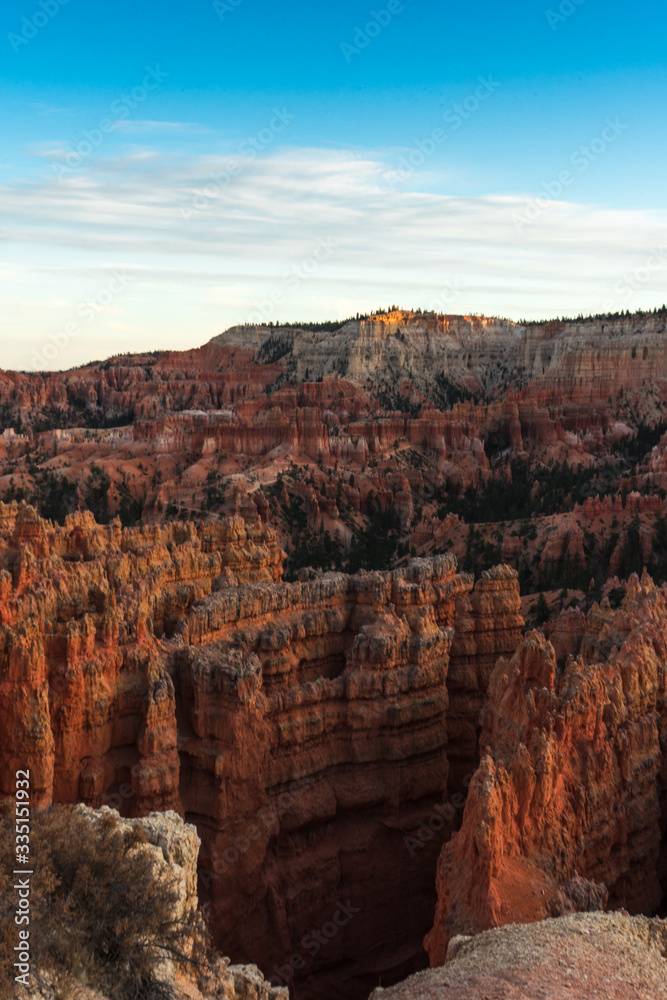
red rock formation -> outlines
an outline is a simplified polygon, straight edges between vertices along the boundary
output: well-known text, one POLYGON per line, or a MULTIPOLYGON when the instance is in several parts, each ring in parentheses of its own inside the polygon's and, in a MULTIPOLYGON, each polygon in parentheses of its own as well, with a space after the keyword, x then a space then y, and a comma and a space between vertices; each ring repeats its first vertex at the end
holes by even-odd
MULTIPOLYGON (((661 673, 633 634, 658 630, 660 597, 635 593, 621 615, 603 604, 588 616, 570 610, 549 627, 555 651, 522 652, 505 690, 495 659, 515 653, 522 626, 516 569, 536 589, 601 587, 608 572, 628 575, 633 559, 664 566, 664 439, 643 427, 642 453, 632 454, 640 422, 657 424, 666 398, 664 315, 522 326, 492 319, 396 313, 351 323, 334 332, 236 327, 199 350, 128 356, 63 374, 0 373, 0 496, 32 497, 62 522, 66 510, 93 506, 94 479, 104 484, 100 517, 144 527, 97 526, 88 514, 72 514, 61 529, 13 503, 0 509, 0 793, 13 790, 8 774, 26 759, 35 773, 35 801, 109 801, 131 815, 162 807, 184 811, 200 828, 206 883, 219 937, 236 955, 283 971, 303 997, 339 992, 341 969, 349 995, 420 964, 420 939, 432 919, 436 854, 453 829, 482 746, 492 752, 475 779, 461 835, 453 841, 436 925, 450 909, 452 924, 530 918, 566 902, 574 873, 609 885, 612 902, 649 906, 651 871, 666 879, 651 811, 665 793, 667 773, 655 719, 664 715, 661 673), (392 573, 320 575, 306 565, 351 566, 356 542, 389 510, 383 525, 392 573), (359 892, 373 909, 344 924, 314 955, 302 942, 359 892), (448 551, 479 572, 501 559, 514 565, 482 574, 477 586, 446 557, 408 563, 409 555, 448 551), (336 558, 317 560, 314 550, 327 531, 337 546, 336 558), (559 462, 592 473, 550 483, 559 462), (288 571, 302 582, 282 585, 282 548, 293 552, 288 571), (559 818, 578 808, 581 787, 587 808, 565 831, 559 818), (601 764, 585 756, 581 734, 598 742, 601 764), (526 494, 499 502, 510 479, 526 494), (592 718, 587 698, 603 705, 602 719, 592 718), (492 708, 480 719, 492 675, 492 708), (631 679, 642 663, 649 679, 631 679)), ((448 932, 435 929, 434 948, 442 951, 448 932)))
POLYGON ((122 530, 119 524, 97 526, 90 515, 71 515, 63 529, 37 517, 31 507, 0 505, 0 659, 2 793, 11 795, 16 767, 31 768, 34 802, 63 801, 113 805, 129 816, 172 807, 196 824, 202 840, 202 893, 210 900, 215 937, 235 959, 258 961, 267 974, 294 985, 296 996, 335 995, 342 968, 352 994, 361 995, 381 975, 398 977, 422 965, 422 942, 435 902, 433 873, 439 849, 455 822, 450 810, 441 821, 448 794, 447 742, 450 650, 455 644, 454 723, 471 731, 461 739, 466 768, 473 769, 475 721, 494 656, 517 645, 521 625, 516 574, 505 567, 486 574, 474 590, 472 577, 457 574, 452 556, 416 561, 395 572, 317 575, 303 583, 280 584, 281 556, 272 530, 237 520, 122 530), (354 913, 321 953, 302 943, 348 904, 354 913))
POLYGON ((520 326, 490 318, 394 314, 348 324, 332 334, 273 328, 234 328, 198 350, 128 356, 61 374, 0 373, 0 497, 31 500, 62 521, 65 511, 90 507, 89 480, 96 468, 111 480, 106 494, 112 516, 118 512, 125 523, 204 519, 223 513, 271 522, 287 552, 300 546, 289 504, 307 498, 308 531, 338 533, 345 554, 369 523, 373 504, 395 511, 402 550, 421 555, 450 550, 461 559, 466 553, 466 529, 452 512, 465 489, 511 478, 513 458, 529 462, 535 477, 531 498, 537 536, 526 541, 522 525, 504 521, 482 528, 488 543, 500 547, 503 559, 532 576, 534 588, 589 567, 593 534, 606 562, 595 574, 598 587, 607 572, 626 574, 632 570, 633 519, 639 517, 642 558, 651 565, 663 501, 639 492, 661 489, 661 448, 645 452, 631 484, 636 490, 624 504, 619 492, 619 454, 629 450, 640 421, 657 424, 667 397, 662 316, 621 317, 613 321, 520 326), (580 483, 569 497, 549 497, 546 469, 562 462, 591 470, 591 483, 580 483), (301 468, 313 493, 300 497, 302 482, 279 490, 275 478, 293 467, 301 468), (49 506, 51 495, 67 480, 63 506, 49 506))
POLYGON ((461 830, 443 850, 438 867, 438 904, 434 926, 426 941, 432 966, 444 962, 448 941, 455 933, 473 933, 502 923, 541 920, 557 903, 558 887, 576 874, 607 886, 612 906, 624 906, 631 912, 655 912, 665 887, 660 816, 665 812, 665 720, 667 716, 667 647, 665 643, 667 589, 657 590, 646 574, 640 583, 633 577, 621 608, 613 613, 607 600, 591 611, 579 659, 570 657, 562 673, 557 670, 555 650, 541 633, 531 632, 510 661, 500 659, 492 674, 480 745, 486 755, 471 784, 461 830))
MULTIPOLYGON (((309 330, 284 330, 286 358, 294 358, 299 379, 308 368, 311 378, 343 370, 348 378, 362 381, 412 372, 410 380, 417 389, 427 390, 434 376, 440 372, 471 387, 484 388, 516 378, 534 381, 546 403, 563 406, 564 428, 593 402, 605 405, 610 397, 616 399, 621 388, 641 394, 643 378, 665 393, 666 354, 664 341, 665 315, 637 315, 611 319, 522 325, 487 317, 412 314, 399 311, 345 324, 340 330, 325 335, 309 330)), ((212 341, 230 348, 251 347, 258 352, 277 332, 268 328, 235 327, 212 341)))
POLYGON ((282 556, 272 531, 235 520, 197 527, 190 524, 123 530, 116 521, 107 527, 98 526, 90 514, 71 515, 63 529, 39 518, 31 507, 0 504, 0 684, 3 694, 0 723, 0 793, 13 792, 13 774, 18 766, 31 768, 34 802, 83 800, 96 805, 124 784, 134 814, 177 804, 178 788, 174 690, 162 658, 159 637, 171 635, 193 602, 225 583, 278 578, 282 571, 282 556))
POLYGON ((519 643, 524 623, 520 611, 520 595, 516 572, 505 565, 483 573, 471 594, 462 595, 457 602, 456 631, 451 653, 448 686, 450 701, 448 716, 449 742, 448 756, 451 772, 450 789, 461 794, 466 790, 479 761, 478 749, 480 712, 486 701, 488 682, 498 657, 512 653, 519 643))
POLYGON ((468 710, 477 712, 484 678, 495 651, 513 649, 519 638, 517 575, 506 569, 487 575, 464 606, 458 606, 472 587, 472 578, 457 576, 452 558, 440 557, 391 574, 331 575, 274 590, 262 586, 216 594, 193 608, 187 621, 189 645, 178 658, 178 696, 191 723, 191 738, 181 742, 182 803, 200 830, 215 927, 224 928, 227 948, 297 982, 312 996, 316 977, 318 996, 334 995, 338 986, 324 976, 315 960, 302 971, 288 966, 324 913, 335 914, 338 899, 369 900, 371 893, 362 888, 373 883, 372 908, 332 941, 323 962, 346 965, 351 990, 373 981, 374 974, 397 975, 420 962, 419 928, 424 926, 433 901, 432 871, 439 844, 451 829, 451 815, 440 837, 417 842, 418 852, 406 850, 405 839, 420 829, 447 795, 447 670, 450 646, 460 627, 466 632, 467 669, 475 687, 468 710), (239 920, 240 897, 248 902, 239 920))
POLYGON ((569 654, 574 656, 579 653, 581 645, 587 626, 586 615, 578 608, 568 608, 561 611, 555 620, 544 628, 544 633, 549 639, 556 655, 557 662, 564 664, 569 654))

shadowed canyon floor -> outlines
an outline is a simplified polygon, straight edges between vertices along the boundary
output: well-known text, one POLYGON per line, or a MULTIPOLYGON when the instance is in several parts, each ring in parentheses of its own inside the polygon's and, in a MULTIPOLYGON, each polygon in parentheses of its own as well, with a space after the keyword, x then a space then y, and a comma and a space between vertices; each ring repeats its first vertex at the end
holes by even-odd
POLYGON ((217 943, 236 961, 255 961, 276 985, 289 985, 295 997, 365 996, 376 984, 401 978, 424 963, 423 936, 434 964, 442 963, 450 935, 604 905, 607 899, 634 912, 653 912, 661 902, 665 879, 665 655, 666 591, 633 577, 616 612, 607 599, 591 608, 580 636, 580 656, 559 664, 553 645, 534 630, 523 639, 517 576, 508 566, 485 571, 475 585, 449 555, 417 560, 389 573, 321 574, 301 583, 280 583, 281 557, 272 529, 237 520, 131 529, 96 525, 90 514, 71 515, 63 528, 38 518, 31 507, 0 506, 2 701, 0 761, 6 795, 18 764, 30 768, 38 800, 109 804, 132 816, 172 807, 196 825, 202 841, 199 880, 217 943))
POLYGON ((444 833, 452 830, 457 811, 446 798, 457 791, 462 805, 465 779, 477 766, 477 719, 494 659, 517 648, 523 625, 516 573, 504 566, 486 573, 473 589, 473 578, 458 574, 451 555, 416 561, 392 573, 328 574, 291 585, 271 581, 280 570, 273 531, 238 520, 196 529, 194 525, 128 529, 97 526, 89 515, 71 515, 63 529, 39 519, 30 507, 0 507, 2 582, 2 708, 0 758, 6 795, 19 762, 33 773, 33 794, 42 801, 107 803, 133 815, 174 807, 196 825, 202 839, 200 882, 217 940, 235 960, 255 960, 267 974, 295 986, 295 995, 339 996, 343 980, 349 995, 363 996, 380 978, 396 978, 424 964, 422 939, 431 924, 435 903, 435 864, 444 833), (447 754, 447 726, 457 734, 450 778, 447 754))

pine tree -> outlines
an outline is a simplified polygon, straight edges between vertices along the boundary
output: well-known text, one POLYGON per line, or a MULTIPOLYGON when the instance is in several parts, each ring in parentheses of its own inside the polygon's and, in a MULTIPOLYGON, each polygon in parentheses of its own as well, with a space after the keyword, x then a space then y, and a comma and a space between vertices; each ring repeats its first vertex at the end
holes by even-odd
POLYGON ((536 603, 533 610, 533 617, 536 624, 543 624, 549 621, 551 615, 549 605, 543 592, 540 592, 536 603))

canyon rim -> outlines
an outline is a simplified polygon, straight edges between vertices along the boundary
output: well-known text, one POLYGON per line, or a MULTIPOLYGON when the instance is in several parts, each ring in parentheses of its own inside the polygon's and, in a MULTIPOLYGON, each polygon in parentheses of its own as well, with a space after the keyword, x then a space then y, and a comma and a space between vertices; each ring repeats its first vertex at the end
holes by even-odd
POLYGON ((665 4, 555 0, 554 4, 391 0, 309 4, 304 0, 114 0, 114 4, 7 0, 0 12, 2 151, 0 169, 0 1000, 667 1000, 667 249, 665 4))
POLYGON ((264 990, 288 989, 295 1000, 360 998, 447 959, 449 942, 496 927, 604 909, 656 917, 664 908, 667 768, 667 592, 665 312, 537 324, 394 311, 356 320, 330 332, 289 327, 234 328, 197 351, 127 355, 59 374, 1 373, 0 530, 1 792, 10 801, 19 769, 30 771, 33 808, 65 804, 114 809, 129 821, 158 812, 180 815, 199 837, 196 893, 207 906, 212 942, 235 963, 259 966, 264 990))

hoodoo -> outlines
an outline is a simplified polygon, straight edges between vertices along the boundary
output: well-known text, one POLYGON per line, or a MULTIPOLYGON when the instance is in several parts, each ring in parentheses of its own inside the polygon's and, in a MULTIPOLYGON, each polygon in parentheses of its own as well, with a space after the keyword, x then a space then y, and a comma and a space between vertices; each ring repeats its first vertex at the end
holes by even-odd
POLYGON ((57 375, 1 374, 0 404, 6 425, 0 445, 0 607, 0 792, 10 797, 16 768, 29 768, 34 806, 63 803, 115 808, 128 821, 171 810, 198 830, 198 896, 207 903, 213 942, 236 963, 256 963, 262 995, 288 987, 295 1000, 360 999, 431 964, 447 968, 462 947, 449 942, 509 923, 536 923, 587 910, 619 909, 652 917, 664 904, 666 873, 667 591, 666 534, 663 315, 520 326, 499 320, 396 312, 354 321, 325 333, 299 328, 234 328, 198 350, 131 356, 57 375))
POLYGON ((1 506, 2 623, 4 706, 0 759, 8 777, 19 760, 31 767, 38 800, 112 805, 131 817, 159 809, 175 809, 196 825, 201 839, 200 893, 210 901, 214 936, 235 959, 255 962, 303 996, 334 994, 343 975, 357 996, 383 976, 395 978, 418 967, 435 900, 435 863, 440 845, 455 826, 456 810, 446 810, 447 822, 428 824, 477 764, 476 720, 494 659, 517 648, 523 626, 516 573, 504 566, 485 574, 476 587, 471 576, 458 574, 453 556, 418 559, 392 572, 318 575, 308 582, 280 583, 281 557, 272 530, 235 520, 157 529, 98 526, 90 516, 71 516, 62 528, 38 518, 29 506, 1 506), (349 905, 349 918, 330 939, 307 938, 322 925, 330 926, 341 904, 349 905), (450 782, 447 751, 450 710, 457 735, 456 773, 450 782))

